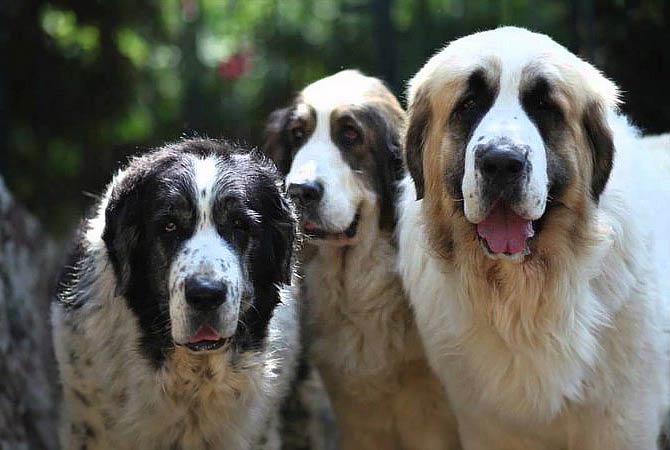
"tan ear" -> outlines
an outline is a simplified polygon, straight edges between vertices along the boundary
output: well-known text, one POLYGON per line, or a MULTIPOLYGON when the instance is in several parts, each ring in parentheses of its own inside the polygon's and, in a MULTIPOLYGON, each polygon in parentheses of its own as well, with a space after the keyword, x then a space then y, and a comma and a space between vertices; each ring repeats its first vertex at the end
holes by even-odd
POLYGON ((607 108, 600 103, 593 101, 586 106, 582 121, 586 136, 589 143, 592 155, 593 165, 593 169, 591 185, 591 195, 597 202, 604 189, 609 178, 612 168, 615 150, 612 136, 612 132, 607 121, 607 108))
POLYGON ((423 91, 419 91, 415 96, 409 107, 408 116, 408 124, 405 139, 405 163, 415 184, 417 199, 418 200, 424 197, 424 190, 423 156, 426 139, 431 119, 431 114, 430 103, 427 95, 423 91))
POLYGON ((285 140, 284 132, 284 128, 292 110, 292 106, 275 110, 270 114, 267 120, 264 132, 264 140, 262 148, 263 152, 274 161, 280 173, 285 176, 288 172, 290 168, 288 156, 289 149, 285 140))

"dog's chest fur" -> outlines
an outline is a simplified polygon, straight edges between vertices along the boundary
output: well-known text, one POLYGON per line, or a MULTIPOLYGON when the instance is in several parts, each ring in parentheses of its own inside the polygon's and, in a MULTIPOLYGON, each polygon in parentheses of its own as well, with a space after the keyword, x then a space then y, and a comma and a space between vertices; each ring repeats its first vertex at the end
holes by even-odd
POLYGON ((273 360, 263 353, 248 352, 231 360, 230 354, 194 355, 181 348, 174 350, 160 369, 156 370, 138 351, 139 330, 136 320, 121 298, 106 299, 102 296, 76 310, 64 314, 58 309, 54 310, 54 321, 61 324, 62 335, 56 341, 61 367, 71 426, 62 432, 72 436, 64 442, 74 442, 87 450, 106 449, 245 449, 260 438, 266 426, 267 412, 273 399, 267 394, 277 375, 273 360))
POLYGON ((357 449, 392 448, 417 449, 444 449, 457 448, 456 428, 442 387, 428 366, 411 309, 405 297, 395 268, 396 256, 388 235, 380 234, 347 249, 322 248, 305 264, 303 291, 309 354, 322 377, 335 410, 340 431, 342 448, 357 449))
POLYGON ((401 286, 393 267, 394 251, 386 239, 379 237, 372 242, 362 242, 359 246, 347 248, 322 247, 304 266, 304 289, 308 315, 307 324, 310 334, 310 353, 322 370, 328 369, 346 376, 361 378, 380 374, 406 360, 421 357, 420 349, 409 306, 403 297, 401 286))
MULTIPOLYGON (((636 250, 645 246, 631 231, 612 235, 612 229, 632 230, 625 212, 613 198, 601 198, 601 219, 609 226, 599 230, 599 241, 588 254, 563 255, 562 268, 553 279, 528 279, 515 267, 497 274, 508 283, 496 286, 470 266, 465 270, 442 264, 430 253, 430 248, 423 238, 417 243, 415 230, 422 228, 420 205, 409 195, 401 234, 401 271, 411 296, 431 365, 448 389, 455 411, 474 423, 488 420, 510 432, 535 437, 551 447, 567 447, 566 440, 583 438, 594 434, 587 424, 594 423, 601 411, 629 409, 631 404, 647 401, 648 392, 661 386, 660 376, 647 376, 653 388, 640 387, 636 381, 657 370, 653 367, 660 358, 651 313, 654 288, 645 282, 648 268, 636 250)), ((656 419, 644 419, 653 428, 656 419)), ((652 408, 649 417, 657 413, 652 408)))

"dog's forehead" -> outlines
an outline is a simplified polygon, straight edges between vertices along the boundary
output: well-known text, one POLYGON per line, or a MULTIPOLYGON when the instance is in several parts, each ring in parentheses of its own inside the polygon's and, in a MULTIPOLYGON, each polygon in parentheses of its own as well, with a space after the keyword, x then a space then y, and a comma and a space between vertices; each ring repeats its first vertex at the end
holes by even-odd
POLYGON ((194 156, 190 157, 194 182, 197 192, 208 194, 214 190, 220 177, 219 163, 218 159, 212 156, 202 158, 194 156))
POLYGON ((492 58, 497 58, 503 66, 520 69, 530 62, 540 61, 549 57, 563 59, 571 55, 567 49, 545 35, 514 27, 506 27, 474 34, 454 41, 445 48, 443 57, 457 56, 462 58, 468 57, 475 61, 492 58))
POLYGON ((249 184, 253 181, 259 181, 259 177, 248 167, 245 155, 237 155, 230 158, 223 158, 213 155, 203 157, 191 156, 191 174, 194 186, 199 197, 206 200, 223 195, 231 197, 236 197, 243 196, 249 184))
POLYGON ((462 84, 475 70, 482 70, 497 83, 503 81, 517 85, 526 80, 539 74, 545 75, 549 78, 559 80, 577 67, 582 67, 583 62, 564 47, 545 35, 514 27, 505 27, 469 35, 454 41, 432 57, 409 83, 408 96, 411 102, 417 92, 427 80, 430 91, 441 91, 444 87, 462 84))
POLYGON ((362 105, 369 101, 370 98, 376 95, 382 95, 385 89, 379 81, 373 78, 365 76, 355 71, 347 70, 319 80, 307 86, 302 92, 300 97, 303 101, 311 106, 318 112, 326 113, 344 105, 362 105))
POLYGON ((244 165, 238 163, 232 158, 223 158, 217 155, 202 156, 186 155, 180 158, 161 168, 154 181, 154 188, 151 192, 159 192, 158 198, 151 204, 158 207, 163 207, 167 204, 173 207, 186 207, 190 205, 208 209, 221 197, 244 200, 247 185, 258 178, 247 172, 244 165))

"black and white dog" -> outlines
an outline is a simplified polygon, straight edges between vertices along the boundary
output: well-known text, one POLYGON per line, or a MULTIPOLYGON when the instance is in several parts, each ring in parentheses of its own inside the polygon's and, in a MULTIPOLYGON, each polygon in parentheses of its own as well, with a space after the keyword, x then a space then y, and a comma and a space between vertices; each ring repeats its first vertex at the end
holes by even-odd
POLYGON ((190 138, 136 158, 112 180, 93 218, 84 222, 71 263, 65 268, 57 301, 53 307, 54 339, 63 383, 64 403, 61 437, 63 449, 248 449, 265 443, 265 448, 280 448, 273 427, 280 402, 290 384, 298 342, 296 306, 289 287, 293 272, 293 252, 297 226, 291 205, 280 189, 280 181, 271 163, 262 156, 219 141, 190 138))

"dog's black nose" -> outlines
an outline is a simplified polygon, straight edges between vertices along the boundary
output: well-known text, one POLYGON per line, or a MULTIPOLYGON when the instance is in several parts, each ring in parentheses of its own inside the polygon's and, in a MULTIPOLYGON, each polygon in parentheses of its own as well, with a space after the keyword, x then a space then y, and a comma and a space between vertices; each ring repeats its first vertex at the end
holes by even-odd
POLYGON ((293 183, 288 186, 288 193, 290 197, 299 203, 306 205, 312 203, 318 203, 323 196, 324 190, 323 185, 320 181, 316 180, 314 181, 309 181, 302 183, 293 183))
POLYGON ((479 146, 475 151, 475 157, 476 165, 485 180, 496 185, 502 185, 516 180, 525 172, 528 164, 526 150, 515 146, 491 144, 479 146))
POLYGON ((198 276, 191 276, 186 279, 184 288, 185 290, 185 297, 188 304, 194 308, 202 311, 206 311, 215 309, 225 302, 227 290, 226 285, 222 282, 198 276))

